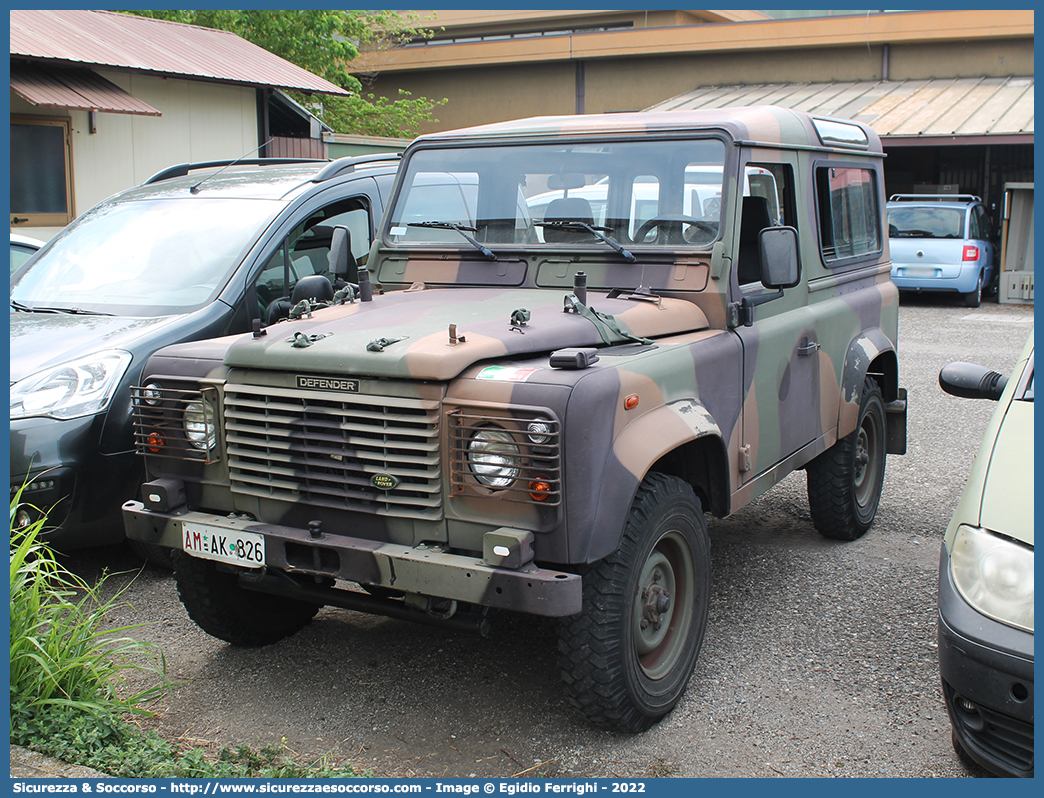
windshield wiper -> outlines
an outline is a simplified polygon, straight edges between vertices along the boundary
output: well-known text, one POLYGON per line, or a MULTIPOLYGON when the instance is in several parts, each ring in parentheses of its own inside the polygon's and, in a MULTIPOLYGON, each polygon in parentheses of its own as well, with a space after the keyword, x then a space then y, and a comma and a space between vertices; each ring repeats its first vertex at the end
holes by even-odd
POLYGON ((112 316, 113 314, 104 312, 88 310, 82 308, 70 307, 59 307, 29 306, 15 300, 11 300, 11 306, 18 310, 26 312, 47 313, 75 315, 104 316, 112 316))
POLYGON ((438 221, 426 221, 422 222, 409 222, 406 226, 436 229, 447 229, 456 231, 483 254, 486 258, 496 261, 498 260, 497 256, 490 250, 467 233, 470 232, 477 232, 475 227, 462 225, 450 222, 438 221))
POLYGON ((635 262, 636 258, 633 254, 618 243, 600 231, 610 232, 611 228, 593 226, 585 222, 574 220, 556 220, 552 221, 533 222, 538 226, 565 229, 580 229, 588 231, 597 238, 611 247, 629 262, 635 262))
POLYGON ((57 311, 45 309, 39 309, 24 304, 16 300, 11 300, 10 303, 13 309, 23 312, 48 312, 52 313, 57 311))

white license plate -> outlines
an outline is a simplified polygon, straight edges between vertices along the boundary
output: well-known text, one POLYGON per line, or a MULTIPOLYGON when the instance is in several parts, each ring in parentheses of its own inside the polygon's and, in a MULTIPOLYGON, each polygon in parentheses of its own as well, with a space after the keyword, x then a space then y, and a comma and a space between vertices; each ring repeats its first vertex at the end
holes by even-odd
POLYGON ((915 268, 906 268, 903 276, 908 277, 934 277, 936 274, 936 269, 932 268, 915 268))
POLYGON ((265 565, 265 539, 261 534, 191 523, 183 523, 183 532, 182 547, 184 552, 193 556, 239 566, 256 568, 265 565))

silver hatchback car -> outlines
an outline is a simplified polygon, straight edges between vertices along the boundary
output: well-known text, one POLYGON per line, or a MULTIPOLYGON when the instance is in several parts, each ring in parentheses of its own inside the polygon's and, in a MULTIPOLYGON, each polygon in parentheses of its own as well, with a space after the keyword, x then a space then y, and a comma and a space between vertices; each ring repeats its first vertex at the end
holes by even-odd
POLYGON ((992 239, 992 225, 984 205, 979 197, 971 195, 936 195, 894 194, 887 203, 890 257, 892 261, 891 278, 900 291, 927 291, 956 292, 962 296, 967 307, 980 306, 983 290, 991 283, 997 259, 992 239))

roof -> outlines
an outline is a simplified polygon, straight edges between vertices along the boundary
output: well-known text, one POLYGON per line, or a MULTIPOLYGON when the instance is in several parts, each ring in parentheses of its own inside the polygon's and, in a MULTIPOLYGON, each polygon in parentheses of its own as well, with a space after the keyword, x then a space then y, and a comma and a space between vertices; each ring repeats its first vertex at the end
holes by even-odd
POLYGON ((150 105, 132 95, 123 89, 88 69, 42 67, 21 63, 11 65, 10 85, 12 90, 32 105, 43 108, 62 108, 157 116, 162 114, 150 105))
POLYGON ((349 92, 230 32, 106 11, 76 10, 10 10, 10 32, 12 67, 16 60, 28 60, 62 66, 102 67, 115 70, 253 86, 273 87, 315 93, 345 95, 349 92))
MULTIPOLYGON (((428 141, 442 143, 464 138, 471 142, 480 139, 543 139, 561 136, 590 136, 679 131, 698 129, 727 131, 734 140, 771 144, 782 143, 801 146, 824 146, 808 114, 788 108, 765 106, 761 107, 735 107, 723 110, 712 107, 698 110, 674 111, 661 113, 651 110, 646 112, 536 117, 429 134, 419 137, 418 142, 428 141)), ((863 151, 881 153, 881 145, 875 133, 864 125, 867 141, 863 151)))
POLYGON ((1032 143, 1034 128, 1034 77, 1009 76, 990 78, 963 78, 887 81, 863 81, 840 83, 767 84, 701 87, 653 106, 646 111, 653 112, 742 107, 769 104, 834 118, 858 121, 871 126, 887 144, 998 143, 1032 143))

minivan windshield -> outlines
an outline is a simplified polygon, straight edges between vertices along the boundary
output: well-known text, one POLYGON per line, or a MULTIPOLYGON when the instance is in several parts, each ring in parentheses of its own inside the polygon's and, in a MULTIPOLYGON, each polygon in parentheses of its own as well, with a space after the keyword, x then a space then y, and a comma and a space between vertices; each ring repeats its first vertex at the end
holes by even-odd
POLYGON ((93 209, 64 230, 24 273, 15 275, 11 293, 11 305, 15 309, 150 317, 188 312, 213 300, 227 282, 248 249, 284 205, 274 200, 194 197, 186 200, 169 198, 109 203, 93 209))
POLYGON ((708 248, 719 235, 718 219, 724 188, 726 146, 719 138, 689 140, 644 140, 567 141, 533 144, 417 149, 406 164, 398 196, 388 216, 384 241, 394 245, 466 247, 462 230, 490 249, 500 246, 583 246, 611 252, 615 244, 626 246, 658 246, 708 248))

